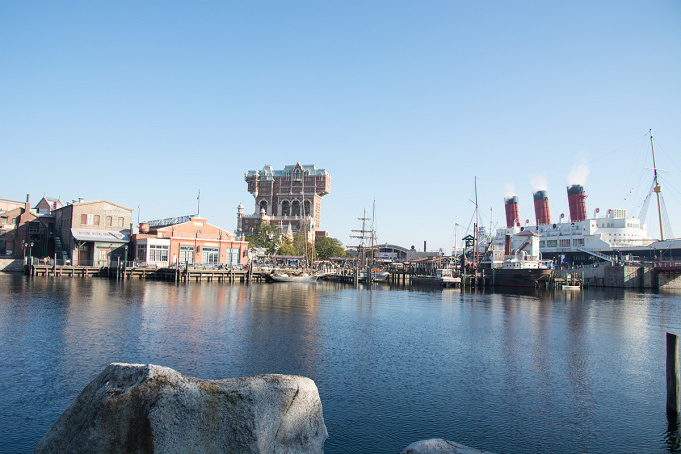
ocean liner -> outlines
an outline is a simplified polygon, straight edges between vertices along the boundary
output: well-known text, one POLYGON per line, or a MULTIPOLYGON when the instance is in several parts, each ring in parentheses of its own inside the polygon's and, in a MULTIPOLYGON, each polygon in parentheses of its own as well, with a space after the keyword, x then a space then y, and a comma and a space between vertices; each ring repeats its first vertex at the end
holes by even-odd
POLYGON ((681 260, 681 239, 665 239, 662 223, 661 198, 661 187, 658 180, 658 170, 656 166, 652 133, 650 136, 654 176, 652 192, 656 195, 660 225, 660 239, 650 239, 646 225, 638 218, 628 216, 624 209, 608 209, 603 216, 596 208, 593 217, 587 218, 586 194, 582 185, 574 184, 567 187, 567 193, 569 209, 569 221, 565 222, 561 213, 559 222, 553 223, 551 219, 548 191, 542 190, 533 193, 536 225, 521 227, 517 196, 506 197, 505 202, 506 227, 498 230, 493 240, 493 251, 503 251, 506 236, 529 230, 541 236, 539 244, 542 259, 552 260, 554 264, 561 265, 587 264, 602 261, 616 262, 627 261, 670 261, 681 260))
POLYGON ((563 218, 557 223, 551 223, 547 191, 538 191, 534 193, 534 202, 536 226, 520 227, 517 195, 505 199, 506 227, 498 230, 494 238, 494 249, 499 251, 503 249, 505 235, 515 235, 522 231, 531 231, 541 236, 539 243, 542 259, 548 259, 559 265, 589 264, 600 261, 668 261, 681 260, 681 239, 659 240, 649 238, 647 227, 640 219, 627 216, 624 209, 608 209, 604 216, 599 216, 599 209, 594 210, 594 217, 586 218, 586 195, 582 185, 573 185, 567 188, 570 212, 570 222, 563 222, 563 218))

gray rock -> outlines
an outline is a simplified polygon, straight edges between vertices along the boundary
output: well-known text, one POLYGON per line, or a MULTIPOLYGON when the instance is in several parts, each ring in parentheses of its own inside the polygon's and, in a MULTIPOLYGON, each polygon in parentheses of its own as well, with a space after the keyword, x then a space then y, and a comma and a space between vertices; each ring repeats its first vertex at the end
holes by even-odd
POLYGON ((487 452, 472 448, 456 443, 442 439, 429 439, 416 442, 411 444, 404 449, 400 454, 492 454, 487 452))
POLYGON ((169 368, 152 365, 114 364, 106 367, 83 391, 36 446, 35 453, 286 453, 323 453, 323 445, 328 435, 322 413, 322 407, 316 384, 309 378, 286 375, 260 375, 252 377, 218 380, 203 380, 185 376, 169 368))

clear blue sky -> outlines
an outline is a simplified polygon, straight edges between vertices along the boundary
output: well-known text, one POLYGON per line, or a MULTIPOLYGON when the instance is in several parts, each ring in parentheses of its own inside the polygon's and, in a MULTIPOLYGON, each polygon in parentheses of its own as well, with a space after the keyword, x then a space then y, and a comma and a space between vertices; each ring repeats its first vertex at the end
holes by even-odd
MULTIPOLYGON (((218 227, 233 231, 240 201, 253 213, 255 201, 245 188, 244 173, 270 164, 279 169, 290 163, 314 164, 332 174, 331 193, 323 198, 321 227, 347 245, 362 213, 375 200, 378 241, 451 251, 455 236, 462 237, 472 218, 475 176, 483 224, 503 225, 503 197, 513 186, 521 204, 521 216, 534 222, 531 182, 543 180, 549 189, 553 219, 568 211, 566 186, 573 167, 581 164, 590 172, 584 182, 588 211, 621 208, 637 215, 652 177, 648 129, 653 130, 659 167, 663 168, 663 193, 676 238, 681 236, 681 1, 221 1, 184 1, 40 2, 0 1, 0 198, 22 200, 30 193, 33 204, 43 197, 107 199, 136 210, 140 205, 142 221, 195 213, 201 189, 201 214, 218 227)), ((648 221, 651 234, 658 231, 651 205, 648 221)))

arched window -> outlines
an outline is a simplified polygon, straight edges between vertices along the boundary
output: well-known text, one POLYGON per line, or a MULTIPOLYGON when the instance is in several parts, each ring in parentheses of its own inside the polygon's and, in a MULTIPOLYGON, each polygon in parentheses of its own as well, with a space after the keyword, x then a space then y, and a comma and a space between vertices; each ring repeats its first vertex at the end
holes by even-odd
POLYGON ((292 203, 292 211, 291 215, 294 216, 300 216, 300 202, 296 200, 292 203))
POLYGON ((304 203, 305 215, 308 216, 310 215, 311 209, 311 205, 310 201, 305 201, 304 203))
POLYGON ((295 179, 298 180, 300 179, 300 169, 296 169, 295 172, 295 179))
POLYGON ((260 209, 260 210, 264 210, 266 214, 267 212, 267 201, 265 200, 261 200, 260 205, 259 203, 260 209))
POLYGON ((286 200, 287 201, 283 201, 281 205, 282 207, 282 216, 290 216, 291 214, 290 206, 290 202, 286 200))

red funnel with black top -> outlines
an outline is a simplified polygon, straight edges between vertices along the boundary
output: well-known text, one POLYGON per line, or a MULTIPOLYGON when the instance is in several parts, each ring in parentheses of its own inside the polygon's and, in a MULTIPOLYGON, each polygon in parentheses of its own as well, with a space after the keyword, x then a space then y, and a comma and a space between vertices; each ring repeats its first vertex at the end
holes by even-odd
POLYGON ((586 199, 587 195, 585 194, 583 186, 576 184, 567 188, 570 214, 570 221, 575 222, 585 220, 587 215, 586 206, 586 199))

